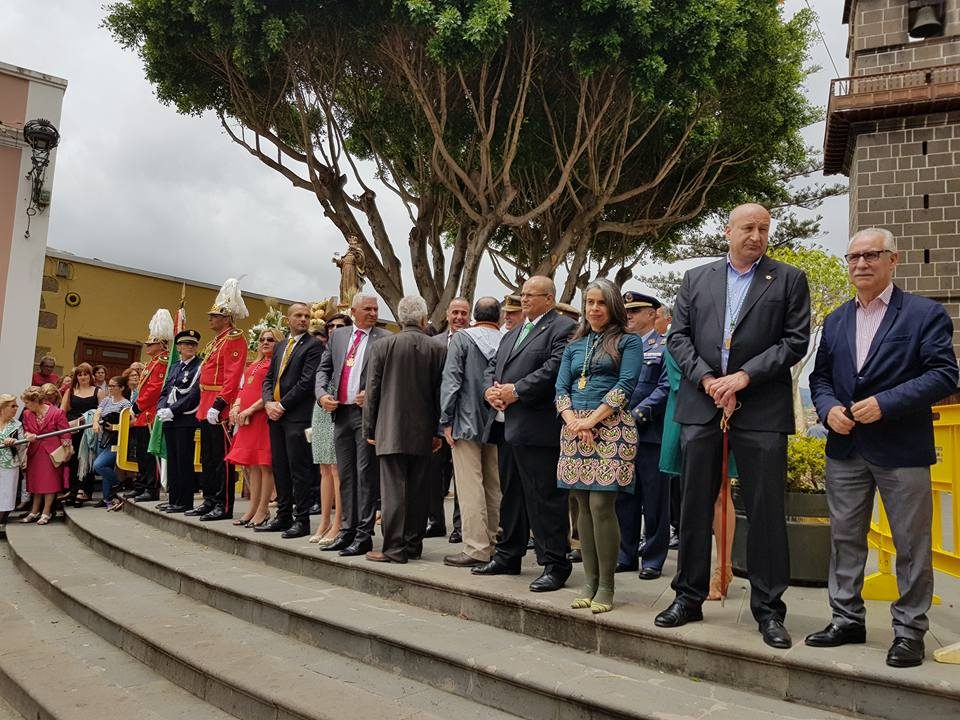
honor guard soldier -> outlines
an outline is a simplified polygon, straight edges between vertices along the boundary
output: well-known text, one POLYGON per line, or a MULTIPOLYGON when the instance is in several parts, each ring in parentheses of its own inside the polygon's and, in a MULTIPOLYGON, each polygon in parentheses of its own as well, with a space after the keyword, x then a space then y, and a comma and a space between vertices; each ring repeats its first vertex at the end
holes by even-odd
POLYGON ((159 493, 157 459, 149 453, 150 432, 153 426, 169 360, 168 345, 173 339, 174 322, 168 309, 158 309, 148 325, 148 336, 144 343, 144 349, 150 359, 141 375, 132 409, 133 418, 130 424, 130 438, 132 442, 138 467, 138 474, 133 491, 125 496, 137 502, 157 500, 159 493))
POLYGON ((201 392, 198 383, 200 361, 196 354, 201 334, 194 330, 184 330, 176 335, 175 344, 181 359, 171 367, 161 391, 156 416, 163 425, 164 438, 167 451, 167 475, 168 503, 164 506, 157 506, 169 513, 178 513, 188 511, 192 506, 195 483, 194 459, 196 430, 199 424, 196 416, 201 392))
POLYGON ((637 422, 638 442, 635 464, 636 494, 621 493, 617 499, 616 509, 621 531, 621 540, 616 572, 639 570, 639 578, 647 580, 659 578, 667 555, 670 534, 669 499, 669 481, 658 469, 665 409, 669 388, 663 353, 666 348, 666 338, 655 330, 656 312, 662 305, 656 298, 628 290, 623 295, 628 321, 627 330, 640 336, 643 342, 644 360, 635 389, 628 404, 629 411, 637 422), (642 551, 638 550, 642 524, 646 539, 642 551))
POLYGON ((241 296, 238 281, 231 278, 225 282, 208 313, 209 326, 216 336, 203 350, 199 377, 200 401, 196 415, 201 431, 201 454, 203 503, 184 514, 197 515, 204 521, 232 519, 235 489, 233 468, 224 461, 230 441, 226 425, 229 408, 238 395, 247 353, 247 345, 243 332, 234 326, 234 321, 247 318, 248 312, 241 296))

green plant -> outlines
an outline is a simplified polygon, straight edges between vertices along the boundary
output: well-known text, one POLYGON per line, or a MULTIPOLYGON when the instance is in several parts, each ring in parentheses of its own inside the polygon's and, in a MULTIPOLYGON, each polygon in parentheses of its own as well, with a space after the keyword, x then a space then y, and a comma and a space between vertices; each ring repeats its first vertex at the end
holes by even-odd
POLYGON ((825 439, 793 435, 788 438, 787 463, 787 477, 786 488, 787 492, 808 493, 825 493, 825 439))

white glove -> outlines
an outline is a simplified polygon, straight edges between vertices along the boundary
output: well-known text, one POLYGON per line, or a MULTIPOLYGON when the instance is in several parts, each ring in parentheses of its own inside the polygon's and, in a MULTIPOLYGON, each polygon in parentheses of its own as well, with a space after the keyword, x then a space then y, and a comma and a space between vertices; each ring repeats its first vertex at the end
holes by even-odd
POLYGON ((208 411, 206 417, 208 423, 215 425, 219 424, 220 420, 220 411, 215 408, 211 407, 208 411))
POLYGON ((160 421, 162 423, 168 422, 172 421, 173 417, 173 412, 168 408, 162 408, 158 410, 156 416, 160 421))

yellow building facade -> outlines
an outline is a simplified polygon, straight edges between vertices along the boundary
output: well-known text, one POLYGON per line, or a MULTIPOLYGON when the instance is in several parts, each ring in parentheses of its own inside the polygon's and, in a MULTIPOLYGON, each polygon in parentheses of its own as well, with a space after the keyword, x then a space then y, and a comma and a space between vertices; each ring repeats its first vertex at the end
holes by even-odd
MULTIPOLYGON (((206 312, 212 305, 220 287, 210 284, 107 263, 48 248, 45 256, 34 363, 45 353, 55 356, 57 374, 69 373, 80 362, 106 365, 110 374, 120 371, 136 360, 142 360, 142 342, 147 336, 149 320, 158 308, 167 308, 175 317, 184 286, 187 327, 201 332, 201 348, 212 336, 207 324, 206 312)), ((258 321, 269 309, 266 296, 251 293, 242 293, 250 315, 237 325, 245 331, 258 321)), ((285 310, 291 300, 271 299, 270 303, 285 310)))

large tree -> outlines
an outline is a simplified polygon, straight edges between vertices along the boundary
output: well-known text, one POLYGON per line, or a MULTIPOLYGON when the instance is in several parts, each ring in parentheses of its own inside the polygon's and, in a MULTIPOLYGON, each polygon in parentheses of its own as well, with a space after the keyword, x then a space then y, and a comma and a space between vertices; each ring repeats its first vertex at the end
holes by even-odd
POLYGON ((511 285, 532 273, 554 274, 561 265, 568 269, 567 297, 596 260, 624 274, 652 248, 665 253, 681 233, 694 231, 711 211, 750 196, 775 196, 783 185, 774 168, 801 165, 807 156, 798 131, 817 116, 801 92, 810 15, 804 12, 785 22, 773 0, 564 0, 273 0, 269 3, 226 0, 126 0, 112 5, 106 23, 121 43, 139 52, 159 99, 185 113, 216 112, 233 140, 296 186, 314 194, 330 221, 344 234, 360 237, 371 283, 392 309, 404 293, 398 247, 404 233, 417 288, 440 318, 447 300, 458 294, 473 296, 481 258, 492 249, 511 285), (374 189, 357 165, 362 158, 375 162, 379 181, 402 199, 410 214, 407 228, 387 228, 374 189))

